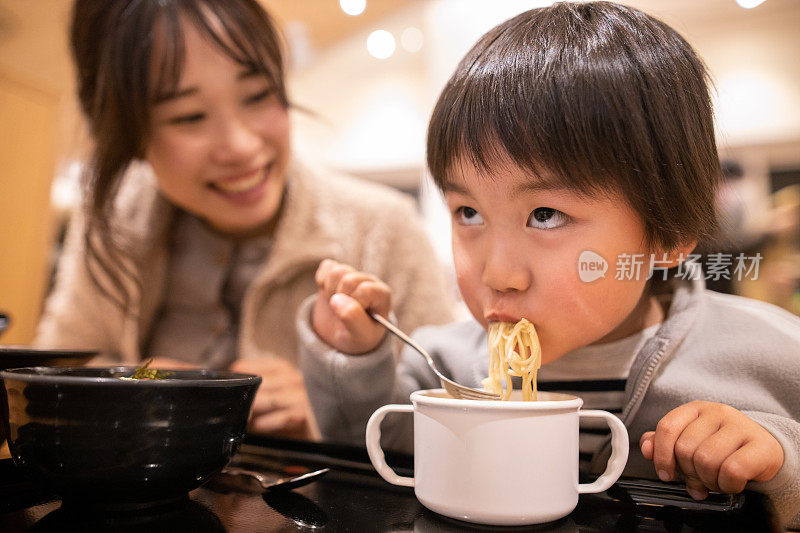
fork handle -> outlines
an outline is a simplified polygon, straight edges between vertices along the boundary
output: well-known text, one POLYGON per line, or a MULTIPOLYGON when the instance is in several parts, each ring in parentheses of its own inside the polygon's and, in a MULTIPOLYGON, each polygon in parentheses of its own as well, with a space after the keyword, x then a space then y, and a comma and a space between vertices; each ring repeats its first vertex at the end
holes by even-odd
POLYGON ((440 372, 436 369, 434 361, 424 348, 423 348, 388 320, 382 316, 372 311, 368 311, 370 317, 381 324, 388 330, 419 353, 426 359, 428 364, 438 377, 443 378, 440 372))

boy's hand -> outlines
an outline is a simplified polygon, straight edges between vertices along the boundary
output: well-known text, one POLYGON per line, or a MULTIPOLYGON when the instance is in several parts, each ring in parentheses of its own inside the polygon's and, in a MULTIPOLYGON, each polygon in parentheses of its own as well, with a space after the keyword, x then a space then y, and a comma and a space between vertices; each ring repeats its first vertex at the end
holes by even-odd
POLYGON ((669 481, 675 477, 676 465, 684 474, 687 490, 693 498, 700 500, 707 496, 708 490, 727 493, 737 493, 742 491, 749 480, 766 481, 774 477, 781 467, 784 459, 782 446, 767 430, 741 412, 728 405, 704 401, 694 401, 672 410, 659 421, 655 432, 646 432, 640 440, 640 448, 645 458, 653 461, 660 480, 669 481))
POLYGON ((312 314, 312 326, 319 337, 327 343, 342 352, 350 354, 359 354, 368 352, 377 347, 385 334, 385 329, 367 314, 367 309, 386 317, 390 311, 391 291, 387 285, 372 275, 357 271, 352 267, 327 259, 322 261, 316 273, 315 278, 319 288, 318 295, 312 314))

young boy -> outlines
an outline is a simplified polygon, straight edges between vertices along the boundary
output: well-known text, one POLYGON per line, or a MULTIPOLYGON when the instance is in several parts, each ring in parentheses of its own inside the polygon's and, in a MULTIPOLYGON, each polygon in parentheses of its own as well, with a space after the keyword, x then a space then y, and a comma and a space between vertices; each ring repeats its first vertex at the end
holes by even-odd
MULTIPOLYGON (((700 276, 676 276, 687 254, 715 230, 714 192, 719 172, 706 70, 692 49, 672 28, 634 9, 606 2, 556 5, 523 13, 488 32, 463 59, 443 91, 433 112, 428 135, 428 161, 433 177, 443 192, 452 216, 454 261, 461 294, 476 321, 419 329, 414 337, 435 357, 443 373, 460 383, 477 388, 488 371, 487 325, 494 321, 515 322, 524 317, 535 325, 543 349, 540 389, 573 391, 586 400, 585 407, 615 409, 642 451, 632 449, 625 475, 684 480, 691 496, 703 500, 709 491, 738 492, 747 486, 770 494, 784 519, 798 526, 800 506, 800 319, 771 305, 706 291, 700 276)), ((407 349, 396 363, 386 332, 364 312, 390 313, 390 289, 376 277, 328 260, 317 269, 318 295, 301 308, 298 321, 304 377, 324 437, 362 443, 367 418, 380 405, 407 401, 411 391, 440 386, 421 356, 407 349)), ((595 427, 581 427, 582 467, 601 471, 608 456, 607 434, 595 427)), ((394 448, 411 449, 410 416, 385 422, 383 434, 394 448)))

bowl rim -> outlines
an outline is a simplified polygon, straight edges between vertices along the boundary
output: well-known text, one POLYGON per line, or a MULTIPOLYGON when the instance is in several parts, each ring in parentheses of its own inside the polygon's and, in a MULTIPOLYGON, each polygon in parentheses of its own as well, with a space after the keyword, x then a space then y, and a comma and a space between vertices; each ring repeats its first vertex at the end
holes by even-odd
POLYGON ((24 367, 0 370, 0 379, 21 381, 31 383, 61 385, 107 385, 141 387, 225 387, 243 385, 258 385, 262 380, 261 376, 222 370, 196 369, 181 369, 169 370, 179 375, 183 373, 199 374, 216 374, 219 378, 201 379, 175 379, 171 378, 159 379, 126 380, 115 377, 72 376, 54 372, 77 370, 99 370, 129 372, 133 373, 140 367, 123 365, 97 367, 83 366, 60 366, 56 367, 40 366, 24 367), (41 373, 50 371, 52 373, 41 373))
POLYGON ((53 358, 57 357, 68 358, 88 358, 96 356, 100 354, 100 350, 83 350, 71 349, 49 348, 40 348, 22 345, 0 345, 0 361, 3 357, 10 356, 19 356, 28 357, 41 356, 53 358))

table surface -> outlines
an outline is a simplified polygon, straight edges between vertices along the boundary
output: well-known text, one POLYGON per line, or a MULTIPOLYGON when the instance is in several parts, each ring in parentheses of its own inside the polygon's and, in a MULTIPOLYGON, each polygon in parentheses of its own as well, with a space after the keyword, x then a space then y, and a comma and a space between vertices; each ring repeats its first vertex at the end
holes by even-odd
MULTIPOLYGON (((620 531, 677 532, 700 531, 781 531, 769 501, 759 494, 747 492, 736 497, 720 495, 705 503, 692 502, 676 485, 626 480, 605 493, 580 496, 578 506, 568 517, 552 523, 526 528, 493 528, 469 524, 443 517, 423 507, 414 496, 413 489, 392 486, 381 479, 370 465, 364 449, 350 446, 248 437, 232 462, 264 473, 277 479, 286 475, 330 466, 332 472, 309 485, 292 491, 262 493, 248 483, 234 486, 216 479, 191 492, 187 500, 163 508, 109 515, 88 508, 71 512, 61 508, 61 502, 41 487, 25 478, 8 459, 0 461, 0 531, 185 531, 202 532, 307 531, 404 532, 515 531, 580 532, 620 531)), ((387 454, 388 461, 402 474, 409 475, 413 468, 413 458, 400 454, 387 454)))

